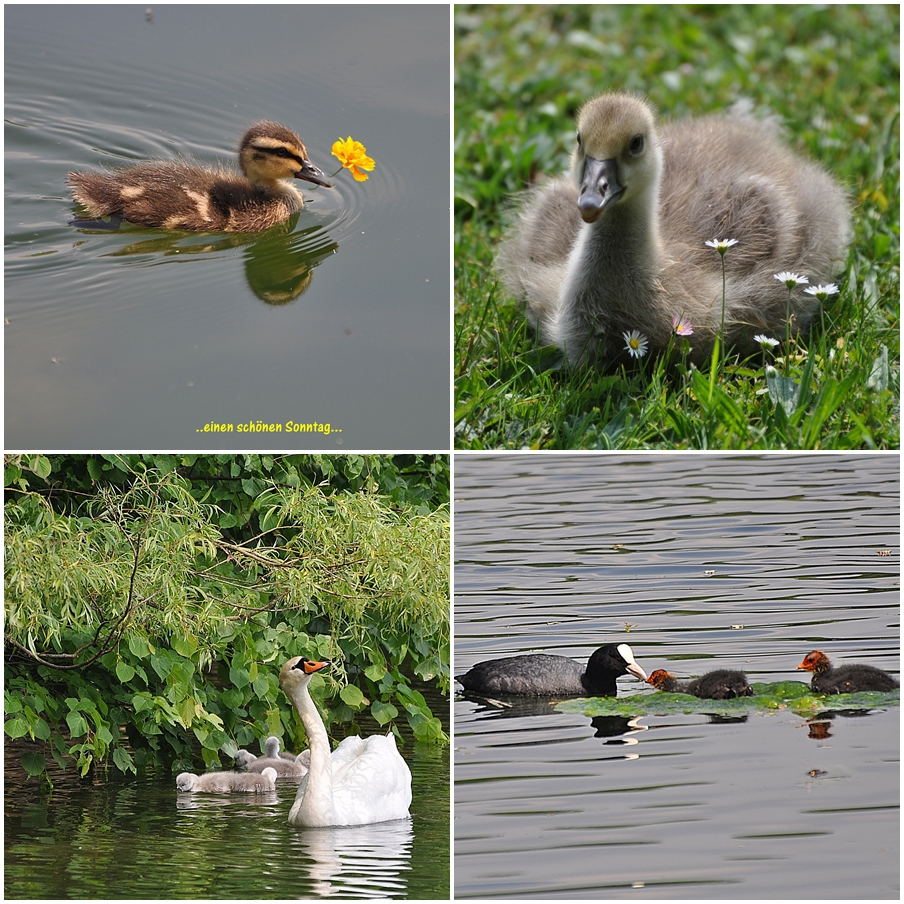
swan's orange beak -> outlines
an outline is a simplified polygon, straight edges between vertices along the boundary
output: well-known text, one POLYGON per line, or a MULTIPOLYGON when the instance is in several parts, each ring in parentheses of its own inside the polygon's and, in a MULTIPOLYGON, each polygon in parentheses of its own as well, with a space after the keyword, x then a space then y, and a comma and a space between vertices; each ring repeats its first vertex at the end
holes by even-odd
POLYGON ((305 659, 301 664, 305 673, 308 674, 312 674, 325 668, 330 664, 330 660, 316 661, 310 661, 305 659))

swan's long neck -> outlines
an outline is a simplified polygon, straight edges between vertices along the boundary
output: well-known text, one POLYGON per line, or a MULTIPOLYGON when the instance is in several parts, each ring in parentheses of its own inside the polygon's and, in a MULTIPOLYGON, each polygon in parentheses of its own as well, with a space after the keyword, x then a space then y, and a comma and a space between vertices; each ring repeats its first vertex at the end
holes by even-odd
MULTIPOLYGON (((306 730, 310 751, 310 762, 303 803, 301 808, 302 812, 320 820, 330 820, 333 812, 332 760, 329 739, 322 719, 309 693, 307 683, 303 683, 293 694, 293 702, 306 730)), ((323 821, 319 824, 330 825, 330 821, 323 821)))
POLYGON ((577 362, 592 358, 600 338, 622 345, 621 331, 630 325, 649 325, 643 332, 655 342, 665 340, 655 329, 660 319, 656 301, 662 257, 658 223, 658 180, 654 180, 643 193, 617 202, 594 223, 582 225, 576 243, 569 256, 556 316, 549 325, 549 339, 564 349, 570 361, 577 362))

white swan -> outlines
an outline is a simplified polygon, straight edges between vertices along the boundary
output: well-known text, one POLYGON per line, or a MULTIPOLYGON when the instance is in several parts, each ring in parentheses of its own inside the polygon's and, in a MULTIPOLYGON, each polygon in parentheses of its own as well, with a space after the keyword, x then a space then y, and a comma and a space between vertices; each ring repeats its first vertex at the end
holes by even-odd
POLYGON ((302 780, 289 816, 289 823, 294 826, 336 826, 369 824, 408 817, 411 798, 411 773, 402 756, 397 752, 394 735, 376 735, 363 739, 357 736, 345 738, 331 754, 329 739, 321 717, 309 693, 308 685, 313 674, 328 666, 328 662, 295 657, 284 664, 280 673, 280 685, 295 707, 305 727, 310 747, 310 770, 302 780))
MULTIPOLYGON (((788 288, 774 276, 784 270, 808 276, 811 284, 828 283, 843 266, 850 235, 850 205, 843 191, 822 168, 799 157, 781 143, 778 125, 746 115, 712 116, 658 126, 653 107, 640 97, 614 91, 591 100, 580 110, 570 179, 557 178, 530 192, 498 253, 497 267, 508 290, 526 303, 527 314, 545 342, 559 346, 570 363, 605 362, 625 357, 623 333, 636 329, 649 338, 653 350, 665 348, 683 319, 694 327, 689 340, 694 358, 707 355, 722 324, 722 258, 706 241, 736 239, 725 257, 725 329, 727 341, 747 353, 758 350, 755 334, 765 332, 784 338, 789 304, 788 288)), ((791 332, 806 329, 820 308, 815 296, 798 291, 790 297, 791 332)))
POLYGON ((185 772, 178 775, 176 779, 177 792, 263 792, 275 790, 276 771, 271 768, 265 768, 262 773, 213 772, 200 775, 185 772))

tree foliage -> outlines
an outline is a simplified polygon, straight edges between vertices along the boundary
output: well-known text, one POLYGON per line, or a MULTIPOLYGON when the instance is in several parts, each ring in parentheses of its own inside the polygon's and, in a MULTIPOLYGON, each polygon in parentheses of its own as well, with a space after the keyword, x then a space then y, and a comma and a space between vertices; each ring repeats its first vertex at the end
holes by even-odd
POLYGON ((331 732, 347 734, 360 713, 393 730, 403 718, 420 741, 447 739, 418 686, 449 690, 449 465, 448 456, 7 456, 5 471, 6 736, 41 742, 22 757, 29 774, 44 773, 47 753, 63 768, 75 762, 81 773, 110 761, 124 773, 158 761, 172 768, 187 768, 198 750, 208 768, 267 734, 283 737, 287 747, 303 746, 303 728, 278 686, 278 669, 289 656, 300 655, 333 660, 329 675, 311 687, 331 732))

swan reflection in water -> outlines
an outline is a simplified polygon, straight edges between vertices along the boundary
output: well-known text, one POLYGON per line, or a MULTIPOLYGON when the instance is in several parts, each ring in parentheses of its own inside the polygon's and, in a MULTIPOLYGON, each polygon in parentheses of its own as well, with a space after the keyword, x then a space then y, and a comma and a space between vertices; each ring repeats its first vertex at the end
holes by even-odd
POLYGON ((325 897, 352 897, 369 898, 406 897, 408 884, 406 874, 411 868, 411 851, 413 839, 412 823, 410 818, 359 826, 304 828, 288 829, 297 835, 295 854, 306 855, 296 863, 307 863, 312 893, 325 897))

